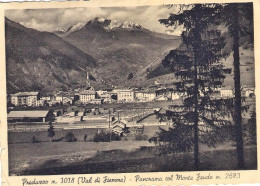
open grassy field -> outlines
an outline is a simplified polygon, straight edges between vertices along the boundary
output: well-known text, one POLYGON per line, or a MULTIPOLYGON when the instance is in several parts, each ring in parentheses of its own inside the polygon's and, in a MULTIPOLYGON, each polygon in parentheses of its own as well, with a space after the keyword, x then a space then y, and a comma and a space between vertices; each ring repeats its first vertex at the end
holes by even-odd
MULTIPOLYGON (((45 131, 36 131, 12 132, 8 132, 8 142, 9 144, 26 143, 31 143, 32 138, 34 135, 38 141, 43 142, 47 142, 49 141, 47 130, 45 131)), ((94 136, 98 129, 96 128, 86 128, 84 129, 73 129, 69 130, 59 129, 60 130, 55 129, 55 135, 53 139, 59 139, 65 136, 68 132, 72 132, 75 136, 77 139, 77 141, 84 141, 84 135, 87 135, 87 140, 93 139, 94 136)), ((155 135, 158 130, 158 126, 154 125, 156 126, 144 126, 144 134, 148 136, 148 137, 152 137, 155 136, 155 135)), ((126 134, 128 140, 129 139, 133 137, 131 137, 132 135, 130 134, 126 134)), ((160 127, 166 129, 169 127, 164 125, 160 125, 160 127)), ((142 124, 139 125, 142 126, 142 124)))
MULTIPOLYGON (((139 172, 185 171, 190 171, 194 170, 193 163, 193 152, 184 153, 180 153, 160 156, 152 150, 145 148, 137 148, 130 150, 130 148, 133 148, 133 144, 126 142, 119 142, 123 148, 108 150, 116 143, 107 144, 106 151, 97 151, 92 154, 90 150, 76 153, 57 156, 45 156, 44 158, 36 157, 38 158, 33 157, 26 161, 22 161, 9 164, 10 168, 10 175, 42 175, 65 174, 76 174, 99 173, 139 172)), ((236 152, 234 147, 228 148, 201 149, 200 154, 200 170, 237 170, 236 161, 236 152)), ((245 159, 247 167, 246 168, 250 170, 258 168, 256 160, 257 155, 255 146, 252 146, 245 148, 245 159)), ((74 148, 75 152, 83 147, 83 144, 71 144, 79 147, 74 148)), ((86 145, 94 151, 96 145, 88 143, 86 145)), ((59 146, 68 146, 63 144, 59 146)), ((98 144, 101 146, 106 144, 98 144)), ((138 142, 140 146, 142 143, 138 142)), ((53 147, 51 148, 57 148, 57 146, 53 147)), ((44 147, 40 147, 41 150, 44 147)), ((41 153, 39 151, 35 153, 41 153)))
MULTIPOLYGON (((47 131, 15 132, 9 132, 9 143, 8 147, 9 157, 9 169, 10 175, 22 175, 26 174, 30 175, 45 174, 103 173, 108 172, 137 172, 160 171, 186 171, 193 170, 192 158, 193 154, 192 152, 167 155, 158 155, 158 151, 154 150, 155 145, 150 143, 146 140, 138 141, 135 138, 136 133, 128 133, 120 141, 104 142, 99 142, 83 141, 85 133, 91 140, 98 129, 75 129, 73 130, 56 130, 55 140, 65 136, 68 131, 72 132, 78 140, 77 142, 49 142, 47 135, 47 131), (31 139, 33 135, 41 142, 32 144, 31 139)), ((231 143, 219 144, 214 148, 209 148, 208 146, 200 144, 200 158, 202 170, 236 170, 236 153, 234 145, 231 143)), ((257 165, 257 158, 256 146, 248 145, 245 148, 245 154, 247 169, 256 169, 257 165)), ((158 131, 158 126, 144 126, 143 134, 149 138, 156 135, 158 131)), ((162 125, 160 127, 166 129, 170 126, 162 125)))

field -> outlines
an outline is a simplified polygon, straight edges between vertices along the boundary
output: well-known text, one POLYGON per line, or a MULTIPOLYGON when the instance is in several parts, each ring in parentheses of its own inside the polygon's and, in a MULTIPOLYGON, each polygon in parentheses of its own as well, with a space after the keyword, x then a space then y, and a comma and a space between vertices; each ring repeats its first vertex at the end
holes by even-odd
MULTIPOLYGON (((11 149, 16 149, 9 158, 11 163, 9 164, 10 168, 10 175, 41 175, 64 174, 75 174, 98 173, 132 172, 177 171, 189 171, 193 170, 192 152, 186 153, 182 153, 158 156, 157 152, 143 146, 152 145, 145 141, 122 141, 118 142, 105 142, 92 144, 95 142, 85 142, 65 143, 67 142, 52 143, 15 145, 11 149)), ((202 147, 200 155, 200 170, 236 170, 236 155, 234 146, 221 145, 214 149, 202 147)), ((257 167, 256 157, 257 155, 255 146, 251 146, 244 149, 247 169, 256 169, 257 167)))
MULTIPOLYGON (((55 139, 63 137, 67 132, 71 131, 79 141, 75 142, 49 142, 47 135, 47 131, 37 132, 9 132, 9 169, 10 175, 19 175, 62 174, 84 173, 123 172, 132 172, 163 171, 192 170, 192 152, 186 153, 181 153, 169 155, 161 155, 159 156, 154 144, 150 143, 146 140, 139 141, 135 140, 135 134, 129 133, 119 141, 105 142, 91 142, 91 141, 84 142, 84 135, 87 134, 89 140, 93 137, 98 129, 82 129, 78 130, 62 130, 56 131, 55 139), (32 136, 35 136, 39 143, 31 143, 32 136)), ((235 146, 231 143, 225 144, 220 144, 215 148, 210 148, 204 145, 200 145, 201 157, 201 170, 219 170, 236 169, 235 146)), ((248 146, 245 151, 246 161, 248 169, 256 169, 256 146, 248 146)), ((144 126, 144 134, 151 138, 158 130, 158 126, 144 126)), ((162 128, 167 129, 168 126, 162 124, 162 128)))

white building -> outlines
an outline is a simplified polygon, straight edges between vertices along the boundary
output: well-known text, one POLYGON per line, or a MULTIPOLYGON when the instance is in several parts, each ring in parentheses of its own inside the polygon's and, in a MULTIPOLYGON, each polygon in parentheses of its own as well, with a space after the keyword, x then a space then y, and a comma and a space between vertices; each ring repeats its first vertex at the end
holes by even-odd
POLYGON ((19 93, 11 94, 11 103, 15 105, 16 106, 23 105, 32 106, 36 106, 37 102, 37 100, 40 100, 40 93, 38 92, 17 92, 19 93))
POLYGON ((254 88, 244 88, 244 93, 245 97, 253 97, 255 94, 254 88))
POLYGON ((176 92, 178 91, 175 91, 171 92, 171 100, 176 100, 180 99, 180 93, 176 92))
POLYGON ((145 91, 138 91, 136 92, 135 93, 135 97, 137 101, 142 102, 150 102, 154 100, 156 96, 156 93, 155 92, 145 91))
POLYGON ((117 98, 118 102, 134 102, 134 93, 133 91, 128 89, 123 89, 125 90, 121 89, 123 90, 117 90, 117 98))
POLYGON ((57 95, 55 98, 56 101, 61 103, 62 101, 63 103, 63 98, 65 98, 61 95, 57 95))
POLYGON ((36 106, 44 106, 46 102, 47 101, 41 99, 36 101, 36 106))
POLYGON ((62 103, 65 104, 72 104, 73 102, 73 98, 71 97, 63 97, 63 99, 62 103))
POLYGON ((95 100, 96 96, 96 95, 95 91, 82 91, 79 95, 79 100, 82 101, 80 102, 84 104, 89 103, 93 100, 95 100))
POLYGON ((44 96, 40 98, 42 99, 40 100, 44 100, 49 101, 51 100, 51 96, 44 96))
POLYGON ((234 96, 233 89, 230 87, 222 87, 220 91, 220 96, 223 97, 233 97, 234 96))

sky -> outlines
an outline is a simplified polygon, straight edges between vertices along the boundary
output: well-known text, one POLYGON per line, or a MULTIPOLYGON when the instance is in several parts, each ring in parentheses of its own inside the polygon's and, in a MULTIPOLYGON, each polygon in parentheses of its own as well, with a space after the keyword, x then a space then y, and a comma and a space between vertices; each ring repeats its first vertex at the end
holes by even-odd
MULTIPOLYGON (((13 10, 6 10, 5 15, 6 17, 27 27, 36 29, 40 31, 54 31, 60 28, 67 28, 78 23, 87 23, 88 21, 97 17, 99 18, 114 19, 120 22, 128 21, 132 21, 140 25, 145 28, 155 32, 163 33, 167 30, 173 30, 173 28, 167 28, 159 23, 158 19, 168 18, 170 13, 176 13, 177 7, 169 8, 165 6, 145 6, 141 7, 120 7, 109 8, 91 7, 85 8, 51 9, 47 9, 13 10)), ((174 35, 180 35, 180 30, 175 30, 174 35)))

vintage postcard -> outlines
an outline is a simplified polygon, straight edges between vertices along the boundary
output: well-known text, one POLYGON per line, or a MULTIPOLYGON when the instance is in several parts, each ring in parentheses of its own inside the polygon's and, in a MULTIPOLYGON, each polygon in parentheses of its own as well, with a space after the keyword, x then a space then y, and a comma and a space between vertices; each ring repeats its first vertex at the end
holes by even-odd
POLYGON ((0 3, 0 76, 1 82, 0 101, 2 186, 71 185, 182 185, 241 184, 260 183, 259 158, 259 114, 259 65, 259 26, 260 8, 258 0, 232 1, 190 1, 168 0, 159 1, 131 0, 99 0, 93 1, 0 3))

